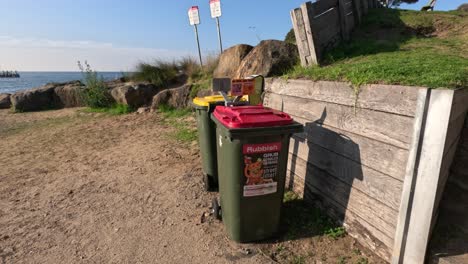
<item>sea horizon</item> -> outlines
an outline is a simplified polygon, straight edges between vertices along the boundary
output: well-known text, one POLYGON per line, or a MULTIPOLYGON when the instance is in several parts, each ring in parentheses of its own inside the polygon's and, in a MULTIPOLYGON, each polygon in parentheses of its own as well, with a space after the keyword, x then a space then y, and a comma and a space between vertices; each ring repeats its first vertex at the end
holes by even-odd
MULTIPOLYGON (((13 93, 18 91, 41 87, 42 86, 48 83, 57 83, 73 81, 78 80, 83 81, 83 73, 80 71, 18 71, 21 77, 17 78, 0 78, 0 93, 13 93)), ((119 71, 100 71, 96 73, 106 81, 117 79, 123 76, 127 72, 119 71)))

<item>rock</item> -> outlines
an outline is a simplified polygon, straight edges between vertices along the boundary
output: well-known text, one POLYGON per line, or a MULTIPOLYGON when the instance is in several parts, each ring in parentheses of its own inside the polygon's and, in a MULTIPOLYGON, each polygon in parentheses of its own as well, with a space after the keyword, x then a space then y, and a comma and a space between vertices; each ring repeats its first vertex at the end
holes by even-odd
POLYGON ((219 78, 226 77, 230 78, 234 78, 242 61, 253 48, 252 46, 248 45, 240 44, 242 45, 237 45, 230 48, 224 51, 220 56, 218 65, 213 74, 214 78, 219 78))
POLYGON ((4 93, 0 94, 0 109, 5 109, 10 108, 11 104, 10 95, 11 97, 11 95, 7 93, 4 93))
POLYGON ((218 95, 220 93, 216 92, 212 91, 214 90, 208 89, 203 89, 197 92, 197 97, 202 97, 214 95, 218 95))
POLYGON ((190 101, 190 92, 193 85, 187 84, 180 87, 171 89, 163 90, 153 97, 151 108, 152 111, 156 111, 161 105, 165 105, 176 108, 184 108, 188 106, 190 101))
POLYGON ((54 98, 54 106, 57 108, 78 107, 85 106, 85 102, 84 102, 82 94, 85 88, 85 86, 79 81, 69 83, 65 83, 64 85, 57 86, 54 90, 55 97, 54 98))
POLYGON ((264 40, 250 52, 243 60, 235 76, 237 78, 243 78, 255 74, 259 74, 268 77, 283 74, 297 63, 298 59, 298 54, 297 47, 292 44, 277 40, 264 40))
POLYGON ((151 84, 145 84, 141 83, 139 84, 128 84, 121 86, 119 86, 111 90, 111 94, 117 103, 125 104, 135 108, 142 107, 140 106, 151 104, 153 97, 161 90, 155 86, 151 84))
POLYGON ((41 87, 17 92, 11 95, 11 105, 15 111, 35 111, 68 107, 75 107, 84 105, 81 94, 81 90, 85 88, 80 81, 70 81, 72 82, 58 83, 50 83, 41 87))
POLYGON ((137 109, 136 113, 139 114, 143 114, 149 112, 150 112, 151 109, 148 107, 141 107, 137 109))
POLYGON ((21 91, 15 93, 11 95, 11 103, 14 111, 34 111, 45 110, 54 108, 54 91, 56 87, 56 84, 47 84, 45 86, 29 90, 21 91))

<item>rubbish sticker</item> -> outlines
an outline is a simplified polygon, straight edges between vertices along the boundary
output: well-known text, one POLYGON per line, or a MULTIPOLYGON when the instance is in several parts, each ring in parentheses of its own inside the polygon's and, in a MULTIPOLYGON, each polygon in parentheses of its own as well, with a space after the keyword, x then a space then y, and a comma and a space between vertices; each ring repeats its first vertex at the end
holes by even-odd
POLYGON ((275 193, 277 192, 279 154, 281 150, 281 142, 273 142, 275 143, 252 144, 244 144, 243 147, 244 169, 244 179, 245 181, 243 189, 243 196, 246 197, 258 196, 275 193))
POLYGON ((254 93, 255 91, 255 80, 253 79, 233 79, 231 82, 231 95, 235 96, 250 95, 254 93))

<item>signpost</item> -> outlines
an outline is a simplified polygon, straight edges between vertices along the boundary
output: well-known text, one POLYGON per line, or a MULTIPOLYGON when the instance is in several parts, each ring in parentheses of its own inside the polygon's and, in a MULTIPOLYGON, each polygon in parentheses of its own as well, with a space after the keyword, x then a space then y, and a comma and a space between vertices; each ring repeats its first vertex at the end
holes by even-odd
POLYGON ((189 22, 190 20, 190 25, 194 26, 197 43, 199 56, 200 64, 202 68, 203 66, 202 58, 199 40, 198 30, 197 25, 201 24, 200 23, 199 9, 198 6, 193 6, 188 10, 189 22))
POLYGON ((219 16, 220 18, 222 14, 221 9, 221 4, 220 0, 210 0, 209 5, 210 3, 211 17, 216 19, 217 24, 218 36, 220 49, 221 53, 223 52, 222 41, 220 27, 219 16))

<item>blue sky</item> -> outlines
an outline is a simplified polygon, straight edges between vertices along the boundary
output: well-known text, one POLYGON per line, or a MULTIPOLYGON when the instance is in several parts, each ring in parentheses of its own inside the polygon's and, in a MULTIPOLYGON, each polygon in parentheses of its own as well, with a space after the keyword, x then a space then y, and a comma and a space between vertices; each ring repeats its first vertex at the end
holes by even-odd
MULTIPOLYGON (((167 59, 196 54, 196 46, 193 28, 188 24, 187 9, 193 5, 199 5, 201 14, 201 24, 199 28, 201 45, 204 55, 218 52, 216 25, 210 14, 208 0, 70 0, 0 0, 0 68, 41 71, 77 70, 75 60, 88 60, 97 70, 116 71, 131 70, 138 61, 150 61, 155 58, 167 59)), ((268 1, 264 0, 221 0, 223 13, 221 20, 224 48, 241 43, 256 45, 259 39, 282 39, 291 27, 289 11, 301 4, 303 0, 268 1)), ((442 10, 451 10, 462 4, 466 0, 439 0, 435 9, 442 10)), ((428 1, 424 0, 419 3, 401 8, 418 9, 428 1)))

